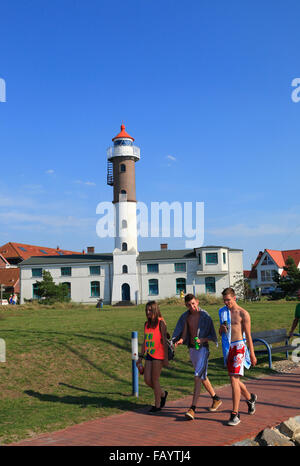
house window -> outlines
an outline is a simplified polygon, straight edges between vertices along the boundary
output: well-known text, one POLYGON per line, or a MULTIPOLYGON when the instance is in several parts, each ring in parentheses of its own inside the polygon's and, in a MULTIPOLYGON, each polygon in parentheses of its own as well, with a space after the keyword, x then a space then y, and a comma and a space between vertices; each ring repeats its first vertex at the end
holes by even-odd
POLYGON ((123 265, 122 268, 122 273, 128 273, 128 266, 127 265, 123 265))
POLYGON ((91 266, 89 267, 90 273, 90 275, 100 275, 101 271, 100 266, 91 266))
POLYGON ((61 276, 71 276, 71 267, 61 267, 61 276))
POLYGON ((223 264, 226 264, 226 254, 227 253, 223 252, 223 264))
POLYGON ((177 278, 176 281, 176 294, 180 294, 182 290, 185 294, 186 292, 186 279, 184 278, 177 278))
POLYGON ((275 274, 275 271, 273 270, 262 270, 261 273, 261 281, 264 282, 272 282, 275 274))
POLYGON ((33 299, 39 299, 39 297, 37 293, 39 285, 38 283, 34 283, 32 286, 32 295, 33 299))
POLYGON ((91 297, 100 297, 100 282, 98 281, 92 281, 91 284, 91 297))
POLYGON ((186 263, 176 263, 174 264, 175 272, 186 272, 186 263))
POLYGON ((126 172, 126 165, 125 164, 121 164, 120 167, 120 172, 126 172))
POLYGON ((158 280, 156 279, 150 279, 148 283, 149 283, 149 295, 158 295, 159 293, 158 284, 158 280))
POLYGON ((150 273, 158 273, 159 271, 159 265, 157 264, 147 264, 147 272, 150 273))
POLYGON ((205 277, 205 289, 206 293, 210 293, 208 294, 214 293, 216 292, 215 279, 215 277, 205 277))
POLYGON ((127 251, 127 243, 125 242, 123 243, 122 244, 122 251, 127 251))
POLYGON ((32 277, 42 277, 42 273, 43 269, 41 268, 33 268, 32 271, 32 277))
POLYGON ((62 283, 64 286, 65 284, 68 290, 68 298, 71 298, 71 283, 69 282, 64 282, 62 283))
POLYGON ((206 264, 218 264, 218 254, 216 253, 206 253, 206 264))

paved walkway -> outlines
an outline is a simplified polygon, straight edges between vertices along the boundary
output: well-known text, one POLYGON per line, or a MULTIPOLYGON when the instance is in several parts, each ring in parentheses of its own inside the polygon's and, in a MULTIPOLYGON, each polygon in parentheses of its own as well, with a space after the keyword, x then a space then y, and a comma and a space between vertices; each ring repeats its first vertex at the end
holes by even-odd
POLYGON ((231 398, 231 388, 229 384, 217 390, 223 401, 219 411, 212 413, 207 410, 211 403, 210 397, 205 393, 200 396, 195 421, 185 421, 184 413, 190 406, 191 396, 175 401, 167 401, 166 407, 157 415, 146 414, 148 409, 125 413, 82 423, 59 431, 45 434, 13 444, 25 446, 157 446, 218 446, 231 445, 236 442, 253 437, 266 427, 272 427, 289 418, 300 414, 300 366, 291 372, 287 373, 277 373, 266 378, 249 380, 246 383, 248 390, 257 394, 258 400, 255 414, 251 416, 247 414, 247 406, 245 401, 241 401, 240 408, 241 422, 238 426, 232 427, 226 425, 232 405, 231 398))

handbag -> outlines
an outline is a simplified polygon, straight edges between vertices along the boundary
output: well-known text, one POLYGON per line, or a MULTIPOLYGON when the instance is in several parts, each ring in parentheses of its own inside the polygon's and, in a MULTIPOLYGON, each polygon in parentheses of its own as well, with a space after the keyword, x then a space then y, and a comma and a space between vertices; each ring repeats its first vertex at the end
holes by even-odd
MULTIPOLYGON (((168 351, 168 359, 169 361, 174 359, 175 353, 175 346, 173 341, 170 336, 170 335, 167 331, 167 327, 166 330, 166 339, 168 351)), ((160 332, 161 330, 161 320, 159 324, 160 326, 160 332)))
POLYGON ((173 360, 175 355, 175 348, 173 340, 171 339, 169 334, 167 332, 167 337, 168 355, 168 360, 173 360))

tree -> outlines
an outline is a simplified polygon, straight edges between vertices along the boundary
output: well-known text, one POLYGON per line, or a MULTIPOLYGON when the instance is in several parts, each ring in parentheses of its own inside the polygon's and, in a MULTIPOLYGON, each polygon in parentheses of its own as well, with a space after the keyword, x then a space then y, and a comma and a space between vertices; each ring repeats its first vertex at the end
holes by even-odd
POLYGON ((280 275, 276 272, 274 276, 274 280, 277 284, 282 290, 285 296, 288 295, 292 295, 296 293, 300 288, 300 271, 297 267, 293 258, 289 256, 286 261, 286 264, 283 268, 286 272, 285 276, 280 275))
POLYGON ((251 298, 253 296, 253 292, 251 289, 249 281, 242 275, 244 274, 240 272, 235 275, 234 274, 234 279, 233 288, 235 291, 237 298, 244 300, 251 298))
POLYGON ((43 280, 39 282, 36 282, 37 286, 36 294, 40 297, 38 298, 43 298, 43 303, 48 303, 68 301, 70 300, 68 286, 61 283, 57 285, 55 284, 50 272, 43 270, 43 280))

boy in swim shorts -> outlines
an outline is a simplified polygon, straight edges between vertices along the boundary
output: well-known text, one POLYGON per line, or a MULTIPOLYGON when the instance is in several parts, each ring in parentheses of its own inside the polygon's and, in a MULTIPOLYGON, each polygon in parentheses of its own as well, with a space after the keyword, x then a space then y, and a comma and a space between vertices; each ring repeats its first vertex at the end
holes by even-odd
POLYGON ((257 397, 258 396, 248 391, 245 384, 241 382, 240 377, 244 375, 244 367, 246 363, 246 356, 249 349, 251 363, 254 367, 257 361, 255 356, 251 333, 251 320, 248 312, 237 304, 235 292, 232 288, 227 288, 222 292, 225 308, 220 309, 219 313, 224 309, 229 312, 230 324, 230 329, 228 327, 228 322, 224 322, 220 325, 219 334, 221 335, 224 333, 228 334, 230 330, 230 345, 226 360, 228 372, 231 380, 233 408, 228 424, 232 426, 239 424, 240 420, 239 409, 240 397, 242 393, 246 400, 248 405, 248 414, 254 414, 257 397), (244 334, 248 345, 248 349, 244 340, 244 334))
POLYGON ((211 318, 205 310, 199 308, 199 302, 192 293, 185 296, 185 304, 188 311, 181 316, 176 326, 172 337, 175 342, 175 346, 182 344, 187 344, 189 351, 191 361, 194 367, 194 391, 191 408, 185 414, 185 418, 193 421, 202 383, 212 399, 212 405, 208 410, 214 412, 221 406, 222 402, 215 392, 207 376, 207 372, 209 353, 209 341, 217 342, 214 326, 211 318))

